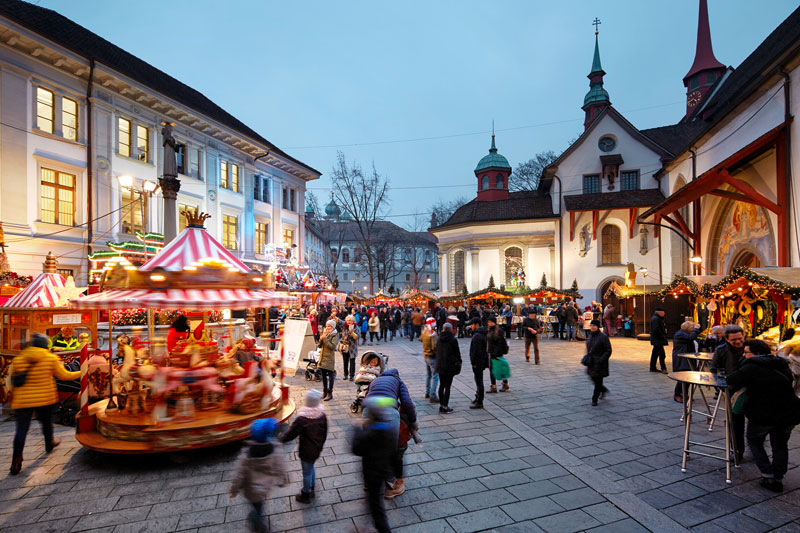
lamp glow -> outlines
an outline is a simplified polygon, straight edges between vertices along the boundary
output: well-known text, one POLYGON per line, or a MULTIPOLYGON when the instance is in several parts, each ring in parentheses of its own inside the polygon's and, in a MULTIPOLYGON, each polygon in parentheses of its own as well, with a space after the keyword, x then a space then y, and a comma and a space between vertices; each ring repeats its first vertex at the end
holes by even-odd
POLYGON ((693 255, 689 260, 691 263, 698 264, 702 263, 702 257, 698 255, 693 255))
POLYGON ((133 185, 134 180, 132 176, 128 175, 121 175, 117 178, 120 185, 121 186, 125 188, 131 188, 133 185))

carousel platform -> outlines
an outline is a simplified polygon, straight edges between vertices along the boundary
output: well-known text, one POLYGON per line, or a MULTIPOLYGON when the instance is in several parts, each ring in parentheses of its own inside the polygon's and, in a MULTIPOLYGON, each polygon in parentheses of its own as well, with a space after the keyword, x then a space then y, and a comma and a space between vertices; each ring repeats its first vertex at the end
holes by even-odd
POLYGON ((154 422, 149 414, 132 415, 124 411, 108 413, 104 411, 109 400, 99 401, 90 407, 89 417, 95 419, 94 428, 89 431, 76 433, 76 438, 83 446, 99 452, 121 454, 139 454, 171 452, 215 446, 247 438, 252 421, 259 418, 270 417, 275 418, 280 422, 286 421, 295 412, 295 402, 290 398, 282 401, 274 398, 269 408, 263 411, 245 414, 236 414, 225 408, 218 408, 196 412, 194 418, 187 421, 174 419, 154 422))

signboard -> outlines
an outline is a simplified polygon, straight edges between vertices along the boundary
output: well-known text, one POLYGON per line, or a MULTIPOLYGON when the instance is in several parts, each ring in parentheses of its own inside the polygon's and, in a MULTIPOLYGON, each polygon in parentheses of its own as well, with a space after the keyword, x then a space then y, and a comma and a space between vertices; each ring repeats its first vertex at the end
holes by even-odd
POLYGON ((294 375, 300 362, 306 357, 308 352, 314 350, 316 346, 310 327, 310 323, 303 319, 286 319, 284 325, 284 334, 283 339, 284 357, 283 365, 287 376, 293 376, 294 375))
POLYGON ((80 324, 82 323, 81 314, 77 313, 78 314, 58 314, 52 316, 52 323, 55 325, 80 324))

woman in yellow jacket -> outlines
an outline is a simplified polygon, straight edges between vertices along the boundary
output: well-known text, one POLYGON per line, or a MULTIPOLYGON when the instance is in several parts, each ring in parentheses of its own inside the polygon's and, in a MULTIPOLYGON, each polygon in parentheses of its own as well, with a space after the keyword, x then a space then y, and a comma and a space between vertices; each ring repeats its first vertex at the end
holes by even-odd
POLYGON ((16 431, 13 443, 13 456, 10 472, 13 476, 20 472, 23 458, 22 453, 33 413, 35 412, 42 427, 45 443, 45 449, 48 454, 61 440, 53 437, 52 412, 54 404, 58 402, 58 394, 54 378, 65 380, 80 379, 80 371, 71 372, 66 370, 61 360, 49 351, 49 339, 44 335, 36 333, 33 338, 31 345, 13 360, 9 374, 9 380, 17 373, 28 372, 24 385, 13 389, 11 406, 15 413, 16 431))

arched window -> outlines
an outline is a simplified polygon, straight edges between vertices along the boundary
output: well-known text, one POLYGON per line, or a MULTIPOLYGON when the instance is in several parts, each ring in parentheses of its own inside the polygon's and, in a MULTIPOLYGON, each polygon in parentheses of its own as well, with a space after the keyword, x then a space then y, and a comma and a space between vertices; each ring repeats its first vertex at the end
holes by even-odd
POLYGON ((453 290, 458 293, 460 293, 465 283, 465 252, 460 250, 454 253, 452 257, 453 267, 453 290))
POLYGON ((341 253, 342 257, 342 262, 345 263, 349 263, 350 261, 350 254, 348 249, 344 248, 343 248, 341 253))
POLYGON ((518 271, 523 267, 522 254, 521 248, 513 246, 506 249, 504 254, 505 264, 505 285, 510 286, 513 284, 512 279, 518 271))
POLYGON ((481 190, 488 190, 490 187, 489 181, 489 177, 488 175, 484 175, 481 180, 481 190))
POLYGON ((498 174, 496 177, 496 188, 499 189, 504 189, 505 187, 505 182, 504 178, 502 174, 498 174))
POLYGON ((616 226, 612 224, 608 224, 603 229, 601 235, 601 252, 602 250, 601 264, 621 264, 621 258, 620 229, 616 226))

